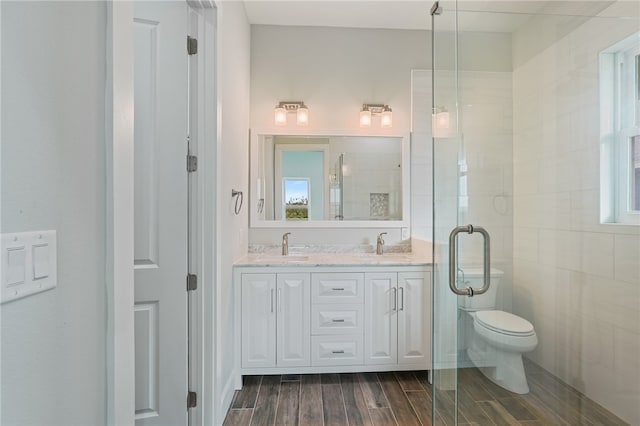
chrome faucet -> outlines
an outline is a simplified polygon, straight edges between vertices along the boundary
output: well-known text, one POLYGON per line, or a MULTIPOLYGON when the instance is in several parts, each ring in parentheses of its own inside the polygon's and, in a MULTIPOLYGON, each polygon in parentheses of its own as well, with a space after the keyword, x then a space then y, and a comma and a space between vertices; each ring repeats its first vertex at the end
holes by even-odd
POLYGON ((289 244, 288 237, 292 233, 288 232, 282 235, 282 255, 284 256, 288 255, 288 248, 289 244))
POLYGON ((377 239, 377 245, 376 254, 378 255, 382 255, 383 253, 384 240, 383 240, 382 236, 388 234, 385 232, 378 234, 377 239))

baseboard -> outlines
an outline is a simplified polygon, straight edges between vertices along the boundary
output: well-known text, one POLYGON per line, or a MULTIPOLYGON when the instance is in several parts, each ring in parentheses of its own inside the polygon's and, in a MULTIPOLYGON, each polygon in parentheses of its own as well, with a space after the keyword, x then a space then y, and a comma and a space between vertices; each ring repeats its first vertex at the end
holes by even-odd
POLYGON ((215 415, 215 424, 222 425, 225 419, 227 413, 232 403, 235 390, 235 378, 238 372, 234 371, 229 376, 221 392, 219 401, 220 403, 217 411, 215 415))

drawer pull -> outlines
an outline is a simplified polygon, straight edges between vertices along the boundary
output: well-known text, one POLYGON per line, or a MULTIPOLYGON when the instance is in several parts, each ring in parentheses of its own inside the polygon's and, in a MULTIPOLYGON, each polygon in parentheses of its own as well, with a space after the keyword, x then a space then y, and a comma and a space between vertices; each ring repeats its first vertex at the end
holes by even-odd
POLYGON ((343 291, 346 289, 344 288, 332 288, 333 291, 343 291))
POLYGON ((335 350, 337 351, 332 351, 333 354, 344 354, 344 350, 335 350))
POLYGON ((339 323, 343 323, 346 321, 343 319, 333 319, 332 322, 339 323))

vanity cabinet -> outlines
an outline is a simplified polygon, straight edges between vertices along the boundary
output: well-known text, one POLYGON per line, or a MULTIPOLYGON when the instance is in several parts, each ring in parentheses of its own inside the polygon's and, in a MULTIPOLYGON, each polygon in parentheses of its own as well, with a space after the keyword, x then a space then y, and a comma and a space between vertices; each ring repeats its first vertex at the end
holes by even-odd
POLYGON ((332 272, 328 273, 312 273, 312 366, 346 366, 363 364, 364 294, 364 274, 356 272, 332 272))
POLYGON ((242 341, 242 366, 247 368, 256 367, 297 367, 310 365, 310 273, 254 274, 243 274, 241 279, 242 341))
POLYGON ((396 312, 398 317, 398 363, 401 365, 421 363, 426 363, 431 360, 431 317, 432 311, 431 277, 422 273, 410 272, 398 272, 398 307, 396 312))
POLYGON ((327 267, 314 265, 313 267, 302 266, 254 267, 236 268, 235 279, 242 284, 236 306, 240 310, 237 347, 241 355, 239 368, 240 374, 279 374, 431 369, 431 286, 429 269, 424 266, 369 266, 327 267))
POLYGON ((430 358, 430 332, 431 294, 430 277, 420 272, 393 272, 389 273, 365 273, 365 291, 366 309, 365 332, 365 363, 371 365, 420 364, 430 358))
POLYGON ((372 365, 379 364, 397 364, 397 273, 389 273, 381 272, 366 274, 365 295, 367 304, 365 335, 366 340, 365 359, 366 364, 372 365))

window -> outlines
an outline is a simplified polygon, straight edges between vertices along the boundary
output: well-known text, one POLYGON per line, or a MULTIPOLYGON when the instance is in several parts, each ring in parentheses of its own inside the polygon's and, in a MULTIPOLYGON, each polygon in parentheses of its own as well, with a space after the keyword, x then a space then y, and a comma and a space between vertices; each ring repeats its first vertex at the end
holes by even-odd
POLYGON ((631 149, 631 174, 631 202, 632 210, 635 211, 640 212, 640 136, 635 136, 632 138, 631 149))
POLYGON ((602 223, 640 224, 640 32, 600 54, 601 142, 600 213, 602 223))
POLYGON ((287 220, 309 220, 309 202, 310 198, 309 189, 309 179, 303 178, 283 178, 283 184, 284 216, 287 220))

